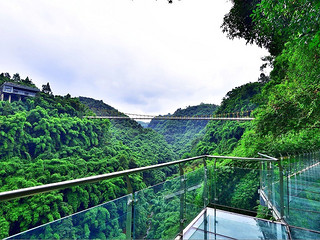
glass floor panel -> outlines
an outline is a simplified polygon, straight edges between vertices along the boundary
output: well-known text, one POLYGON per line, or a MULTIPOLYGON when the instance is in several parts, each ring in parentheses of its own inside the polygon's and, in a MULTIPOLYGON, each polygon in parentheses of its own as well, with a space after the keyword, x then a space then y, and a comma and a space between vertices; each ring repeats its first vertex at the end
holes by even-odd
POLYGON ((252 217, 229 212, 224 211, 220 210, 215 210, 211 208, 206 208, 195 220, 194 222, 189 225, 184 232, 183 239, 289 239, 286 226, 280 223, 273 222, 266 220, 259 219, 252 217), (207 220, 206 222, 203 220, 207 220))

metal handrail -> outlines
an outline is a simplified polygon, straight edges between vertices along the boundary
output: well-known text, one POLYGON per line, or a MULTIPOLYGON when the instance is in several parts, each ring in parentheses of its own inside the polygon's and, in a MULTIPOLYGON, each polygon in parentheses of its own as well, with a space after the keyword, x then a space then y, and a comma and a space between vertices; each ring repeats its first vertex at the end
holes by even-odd
POLYGON ((34 195, 61 189, 71 187, 77 186, 83 184, 93 183, 105 180, 123 176, 128 176, 128 175, 145 171, 150 170, 161 168, 184 163, 192 161, 199 159, 207 158, 222 159, 243 160, 250 161, 277 161, 269 158, 248 158, 242 157, 222 156, 204 155, 199 156, 180 160, 143 167, 126 170, 116 172, 93 176, 71 180, 54 183, 48 184, 32 187, 9 191, 3 192, 0 193, 0 201, 5 201, 34 195))
POLYGON ((279 161, 279 159, 269 156, 265 154, 263 154, 258 152, 258 156, 259 155, 263 157, 270 159, 268 160, 279 161))

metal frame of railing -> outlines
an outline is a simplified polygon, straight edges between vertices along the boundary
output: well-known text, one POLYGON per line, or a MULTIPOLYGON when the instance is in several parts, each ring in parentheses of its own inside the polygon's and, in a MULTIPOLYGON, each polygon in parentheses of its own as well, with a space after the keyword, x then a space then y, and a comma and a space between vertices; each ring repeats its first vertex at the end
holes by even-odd
MULTIPOLYGON (((266 155, 267 154, 258 153, 258 155, 269 159, 277 162, 279 170, 279 184, 280 190, 279 188, 280 202, 280 213, 274 205, 270 200, 267 193, 265 193, 263 189, 261 189, 259 190, 260 194, 260 195, 267 203, 268 208, 272 210, 273 214, 276 219, 281 221, 285 223, 283 219, 284 217, 284 202, 283 175, 283 169, 281 161, 281 159, 276 158, 266 155)), ((262 187, 262 179, 260 185, 262 187)), ((261 167, 261 171, 263 171, 262 169, 262 165, 261 167)), ((270 166, 267 167, 271 167, 271 164, 270 166)))
MULTIPOLYGON (((274 161, 279 162, 279 160, 275 158, 262 154, 259 154, 264 158, 253 158, 239 157, 225 156, 203 155, 195 157, 164 163, 143 167, 126 170, 117 172, 104 174, 66 181, 32 187, 9 191, 0 193, 0 201, 7 201, 15 199, 34 195, 53 191, 66 188, 77 186, 84 184, 99 182, 99 181, 111 179, 119 177, 125 177, 127 182, 127 190, 128 194, 133 193, 133 189, 129 177, 129 175, 155 169, 167 167, 175 165, 179 165, 179 171, 181 178, 182 176, 181 190, 184 190, 183 186, 185 179, 183 178, 184 174, 183 164, 193 161, 202 159, 205 173, 204 174, 206 183, 207 179, 207 159, 214 159, 214 166, 216 166, 216 159, 230 159, 238 161, 250 161, 265 162, 263 161, 272 162, 274 161)), ((133 207, 134 199, 132 199, 128 206, 129 208, 128 212, 129 212, 127 224, 127 238, 131 240, 132 234, 132 219, 133 207)), ((180 211, 180 234, 182 235, 184 227, 184 215, 183 211, 180 211)), ((183 194, 181 194, 180 205, 181 210, 184 205, 184 201, 183 194)), ((204 188, 204 196, 207 196, 207 190, 208 189, 204 188)), ((204 200, 204 205, 208 201, 208 197, 204 200)))
POLYGON ((264 158, 248 158, 242 157, 222 156, 203 155, 195 157, 179 160, 143 167, 137 168, 99 175, 83 178, 71 180, 55 183, 26 188, 10 191, 4 192, 0 192, 0 201, 9 200, 24 197, 31 196, 37 194, 48 192, 65 188, 77 186, 83 184, 99 182, 100 181, 128 175, 146 171, 170 166, 185 163, 196 160, 205 158, 220 159, 244 160, 247 161, 278 161, 274 159, 264 158))

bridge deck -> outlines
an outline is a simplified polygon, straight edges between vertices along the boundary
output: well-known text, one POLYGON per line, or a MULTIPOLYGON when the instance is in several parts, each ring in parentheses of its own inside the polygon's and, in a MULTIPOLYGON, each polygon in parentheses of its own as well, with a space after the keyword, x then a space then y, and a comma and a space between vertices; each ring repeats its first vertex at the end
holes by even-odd
POLYGON ((232 121, 249 121, 254 120, 254 118, 246 117, 210 117, 204 116, 206 117, 188 116, 179 117, 169 116, 136 116, 132 117, 126 116, 85 116, 86 118, 93 119, 125 119, 144 120, 213 120, 232 121))

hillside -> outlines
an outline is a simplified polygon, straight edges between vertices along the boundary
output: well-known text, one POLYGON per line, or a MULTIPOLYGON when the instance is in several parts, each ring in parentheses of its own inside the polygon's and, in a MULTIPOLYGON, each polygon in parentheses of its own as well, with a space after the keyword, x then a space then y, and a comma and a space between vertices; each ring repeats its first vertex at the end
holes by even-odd
MULTIPOLYGON (((193 147, 190 152, 190 156, 202 155, 202 154, 225 155, 231 154, 234 149, 238 145, 241 138, 246 129, 250 129, 252 126, 251 122, 226 121, 210 121, 206 126, 203 136, 198 141, 193 147)), ((255 82, 253 83, 248 83, 235 88, 228 92, 217 109, 216 114, 226 114, 251 111, 257 107, 257 97, 260 93, 264 83, 260 82, 255 82)))
MULTIPOLYGON (((135 121, 130 119, 120 120, 116 120, 112 119, 114 120, 110 120, 110 134, 111 138, 110 141, 117 141, 122 143, 130 148, 134 152, 134 156, 140 161, 136 161, 137 166, 142 166, 165 162, 174 160, 178 158, 178 157, 174 152, 171 146, 164 140, 163 136, 152 130, 143 128, 139 123, 135 121)), ((125 115, 114 108, 102 102, 91 98, 79 97, 80 102, 84 104, 97 115, 112 115, 110 114, 119 115, 125 115)), ((153 179, 154 183, 162 179, 153 179)))
MULTIPOLYGON (((235 88, 228 92, 219 107, 211 104, 202 104, 177 110, 172 116, 193 116, 217 114, 226 114, 250 111, 255 120, 248 122, 151 120, 148 130, 144 128, 134 120, 86 119, 85 115, 124 114, 101 101, 83 97, 74 98, 69 95, 61 96, 53 95, 48 83, 35 98, 27 97, 15 102, 0 101, 0 192, 69 180, 170 161, 179 158, 205 154, 256 157, 259 151, 275 157, 318 150, 320 145, 320 5, 318 1, 308 1, 232 0, 231 11, 225 15, 222 29, 230 39, 241 38, 250 44, 254 43, 268 50, 270 55, 263 57, 264 62, 261 68, 271 66, 270 76, 261 75, 259 82, 249 83, 235 88)), ((10 201, 0 202, 0 239, 61 218, 127 194, 126 180, 122 177, 94 184, 89 184, 10 201)), ((259 174, 249 168, 259 168, 258 164, 226 160, 218 163, 215 173, 210 176, 211 191, 226 192, 230 199, 221 194, 214 200, 235 208, 246 206, 250 211, 258 208, 259 196, 257 190, 259 183, 259 174), (228 165, 237 165, 241 170, 233 169, 228 165)), ((157 194, 162 191, 158 184, 155 193, 150 193, 150 187, 139 201, 143 203, 141 213, 149 220, 141 222, 141 229, 135 229, 143 239, 149 231, 159 238, 167 239, 162 234, 169 230, 175 214, 179 218, 182 195, 175 194, 177 205, 170 199, 157 194), (149 203, 156 205, 163 199, 168 200, 163 204, 159 204, 156 211, 150 211, 149 203), (155 224, 149 229, 146 222, 155 224)), ((75 232, 86 232, 86 238, 101 239, 105 237, 104 233, 121 231, 120 227, 102 230, 101 235, 96 234, 95 230, 112 217, 121 217, 117 213, 101 210, 83 219, 77 219, 77 227, 70 221, 58 229, 62 234, 68 233, 69 238, 76 238, 75 232)), ((167 168, 162 171, 158 170, 132 175, 130 179, 135 191, 162 182, 177 172, 177 168, 167 168)), ((19 74, 1 73, 0 78, 0 85, 6 81, 32 87, 36 87, 29 78, 21 79, 19 74)), ((175 188, 183 193, 182 188, 191 178, 181 178, 169 180, 163 190, 166 196, 175 188)), ((200 202, 205 185, 195 181, 199 187, 194 194, 186 188, 185 192, 191 201, 200 202)), ((302 209, 309 214, 308 218, 300 217, 299 221, 314 221, 310 214, 318 211, 302 209)), ((194 170, 195 165, 184 164, 185 172, 194 170)), ((317 190, 307 191, 308 196, 316 197, 317 190)), ((213 161, 208 161, 208 169, 212 169, 213 161)), ((53 233, 49 231, 53 238, 59 239, 53 233)), ((277 170, 272 173, 281 173, 277 170)))
POLYGON ((275 156, 286 155, 291 153, 318 150, 320 145, 319 135, 320 113, 320 60, 319 56, 320 48, 319 12, 320 6, 318 2, 303 0, 298 3, 294 1, 269 1, 265 0, 259 1, 251 0, 247 2, 241 1, 233 1, 233 6, 229 13, 225 15, 222 28, 229 38, 243 38, 249 43, 254 43, 268 50, 269 54, 263 58, 264 62, 261 68, 268 66, 272 68, 270 75, 266 80, 258 99, 259 106, 254 113, 255 119, 251 129, 246 130, 233 154, 247 156, 252 156, 259 152, 265 152, 275 156))
MULTIPOLYGON (((174 160, 175 156, 171 148, 162 137, 154 131, 149 129, 144 129, 136 122, 120 122, 112 123, 108 120, 82 118, 82 116, 92 114, 91 110, 80 102, 78 98, 72 98, 69 94, 65 96, 55 96, 51 94, 41 92, 34 98, 28 98, 10 103, 6 101, 0 101, 0 192, 79 178, 123 170, 129 168, 154 164, 174 160)), ((125 179, 120 178, 109 181, 66 189, 56 192, 0 203, 0 239, 8 236, 60 218, 126 194, 125 179)), ((172 169, 164 169, 164 171, 154 171, 143 174, 137 174, 131 178, 134 189, 141 189, 147 185, 164 180, 167 174, 171 174, 172 169)), ((0 83, 10 81, 17 83, 24 82, 24 79, 18 81, 2 74, 0 83)), ((94 228, 94 219, 88 223, 89 229, 94 228)))
MULTIPOLYGON (((165 137, 165 139, 171 146, 172 144, 173 149, 180 157, 191 150, 193 142, 197 139, 202 137, 204 133, 204 129, 208 122, 209 121, 203 120, 153 120, 149 123, 148 127, 153 129, 165 137)), ((195 106, 190 106, 184 109, 179 109, 174 112, 171 116, 204 116, 213 115, 217 108, 217 106, 213 104, 206 104, 202 103, 202 104, 195 106)))

